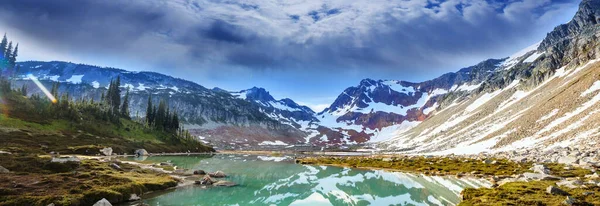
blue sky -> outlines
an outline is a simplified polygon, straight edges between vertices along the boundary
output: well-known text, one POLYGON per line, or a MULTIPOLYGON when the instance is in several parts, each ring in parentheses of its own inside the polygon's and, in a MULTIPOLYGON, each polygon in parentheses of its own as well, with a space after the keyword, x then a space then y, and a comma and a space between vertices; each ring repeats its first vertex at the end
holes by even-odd
POLYGON ((555 26, 569 21, 576 11, 579 1, 525 0, 521 1, 461 0, 438 1, 432 0, 248 0, 241 1, 221 0, 158 0, 140 1, 120 0, 108 1, 86 0, 2 0, 0 4, 0 31, 6 31, 10 38, 20 42, 20 60, 59 60, 136 70, 154 71, 193 81, 210 88, 217 87, 229 90, 242 90, 253 86, 264 87, 277 98, 288 97, 319 110, 329 104, 347 87, 357 85, 363 78, 422 81, 474 64, 489 58, 502 58, 539 41, 555 26))

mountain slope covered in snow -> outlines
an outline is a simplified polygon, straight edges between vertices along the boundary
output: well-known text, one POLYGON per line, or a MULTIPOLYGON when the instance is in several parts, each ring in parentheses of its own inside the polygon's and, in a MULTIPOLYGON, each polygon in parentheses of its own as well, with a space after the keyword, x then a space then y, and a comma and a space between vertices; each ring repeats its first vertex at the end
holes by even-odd
POLYGON ((541 42, 518 53, 502 63, 502 67, 482 83, 480 88, 461 98, 452 97, 452 93, 448 93, 445 98, 446 106, 440 107, 436 113, 415 127, 397 134, 393 139, 380 143, 381 147, 389 150, 425 153, 476 153, 484 151, 503 151, 524 148, 548 148, 569 146, 574 145, 580 147, 598 146, 600 137, 600 103, 600 63, 597 62, 600 57, 600 48, 597 37, 600 33, 598 21, 600 17, 600 0, 584 0, 572 21, 557 27, 541 42))

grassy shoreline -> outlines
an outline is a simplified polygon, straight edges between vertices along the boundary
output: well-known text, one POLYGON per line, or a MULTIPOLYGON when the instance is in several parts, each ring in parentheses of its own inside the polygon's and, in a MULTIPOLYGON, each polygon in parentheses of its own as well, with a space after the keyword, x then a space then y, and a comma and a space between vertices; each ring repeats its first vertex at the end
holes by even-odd
MULTIPOLYGON (((372 156, 328 157, 321 156, 319 157, 307 157, 295 159, 298 164, 323 165, 369 169, 380 169, 423 174, 428 175, 439 175, 474 176, 488 179, 495 184, 503 179, 522 176, 523 173, 529 172, 533 162, 519 163, 503 159, 479 159, 456 157, 390 156, 372 156)), ((591 183, 588 181, 600 181, 600 179, 588 178, 592 171, 581 168, 572 168, 566 169, 565 165, 553 163, 547 163, 546 165, 552 175, 558 178, 584 182, 582 187, 577 188, 561 187, 557 185, 560 180, 508 181, 499 185, 495 185, 491 188, 466 189, 461 192, 461 205, 560 205, 568 196, 575 199, 573 205, 600 205, 600 186, 591 183), (567 193, 562 195, 548 194, 545 189, 550 186, 558 187, 567 193)))
POLYGON ((128 201, 132 194, 140 196, 148 192, 162 190, 177 186, 178 181, 167 174, 144 168, 138 166, 117 161, 103 161, 96 159, 82 159, 80 163, 71 162, 65 163, 52 163, 49 158, 31 155, 11 154, 1 154, 0 159, 0 164, 11 172, 0 175, 0 205, 47 205, 52 203, 56 205, 91 205, 105 197, 112 203, 119 203, 128 201))

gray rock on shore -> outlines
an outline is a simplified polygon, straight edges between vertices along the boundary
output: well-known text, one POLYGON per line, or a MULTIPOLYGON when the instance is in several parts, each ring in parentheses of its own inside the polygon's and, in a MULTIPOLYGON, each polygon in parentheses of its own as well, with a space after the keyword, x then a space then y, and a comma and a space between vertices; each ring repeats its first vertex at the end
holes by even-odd
POLYGON ((100 150, 101 153, 106 156, 111 156, 113 152, 113 149, 110 147, 106 147, 108 148, 104 148, 100 150))
POLYGON ((578 158, 575 156, 565 156, 558 158, 557 162, 563 164, 571 165, 572 164, 579 164, 579 158, 578 158))
POLYGON ((0 173, 8 173, 11 172, 7 169, 1 166, 0 167, 0 173))
POLYGON ((549 175, 550 173, 550 171, 545 165, 541 164, 534 164, 532 168, 529 169, 531 170, 535 173, 549 175))
POLYGON ((129 199, 127 200, 132 201, 136 201, 141 199, 138 195, 134 193, 135 194, 131 194, 129 199))
POLYGON ((568 193, 558 188, 553 186, 549 186, 548 188, 547 186, 546 193, 554 195, 568 195, 568 193))
POLYGON ((195 184, 204 185, 211 185, 216 182, 216 181, 212 179, 209 175, 205 175, 202 179, 195 182, 195 184))
POLYGON ((582 186, 583 186, 584 182, 578 179, 573 179, 571 180, 563 180, 559 182, 556 183, 558 186, 572 188, 578 188, 582 186))
POLYGON ((576 203, 577 201, 576 199, 571 197, 572 196, 567 196, 567 197, 562 203, 562 204, 567 205, 572 205, 576 203))
POLYGON ((138 149, 134 152, 135 156, 147 156, 150 154, 144 149, 138 149))
POLYGON ((93 206, 112 206, 112 205, 109 201, 104 198, 94 204, 93 206))
POLYGON ((51 160, 51 162, 65 163, 68 162, 81 162, 81 158, 80 160, 79 158, 75 156, 70 156, 72 157, 53 157, 51 160))

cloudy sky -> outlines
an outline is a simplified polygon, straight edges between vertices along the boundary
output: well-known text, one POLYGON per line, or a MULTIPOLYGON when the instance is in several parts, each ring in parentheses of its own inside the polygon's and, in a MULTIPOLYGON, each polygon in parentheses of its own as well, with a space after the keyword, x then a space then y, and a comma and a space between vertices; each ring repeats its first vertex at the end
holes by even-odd
POLYGON ((552 1, 548 0, 498 1, 490 0, 240 0, 53 0, 1 0, 0 5, 0 32, 7 32, 10 38, 20 43, 20 60, 59 60, 136 70, 154 71, 190 80, 210 88, 218 87, 230 90, 239 90, 255 86, 264 87, 277 98, 289 97, 314 108, 322 108, 333 101, 346 87, 357 85, 363 78, 423 81, 468 66, 489 58, 502 58, 539 41, 556 25, 569 21, 576 11, 579 1, 569 0, 552 1))

